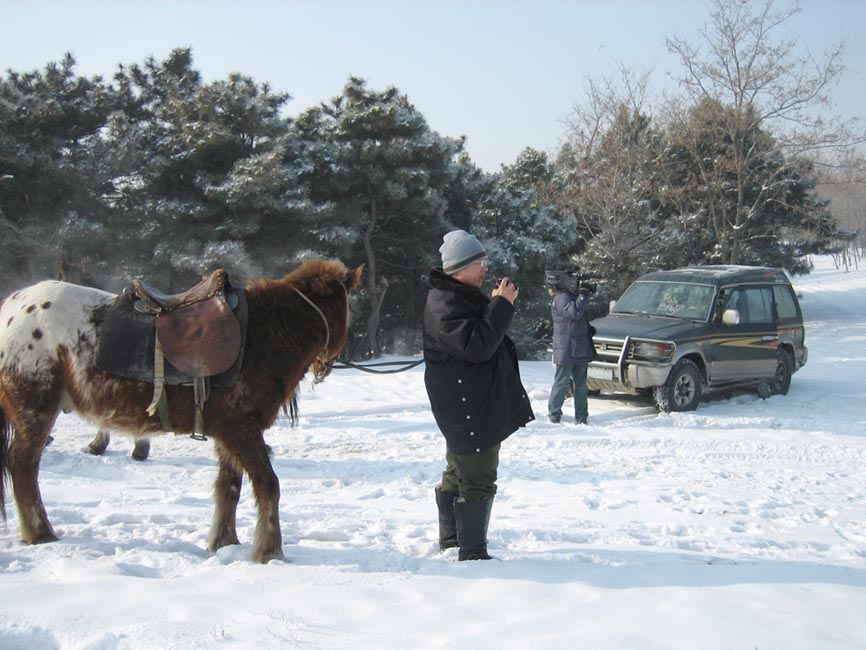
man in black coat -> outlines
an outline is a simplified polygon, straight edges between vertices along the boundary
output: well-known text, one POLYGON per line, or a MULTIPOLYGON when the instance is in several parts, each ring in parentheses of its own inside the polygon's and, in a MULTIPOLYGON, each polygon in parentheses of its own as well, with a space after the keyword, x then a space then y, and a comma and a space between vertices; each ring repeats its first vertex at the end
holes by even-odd
POLYGON ((553 275, 548 281, 548 289, 553 297, 551 308, 553 327, 553 361, 555 368, 554 382, 552 386, 548 404, 548 417, 551 422, 556 423, 561 421, 563 405, 570 379, 574 388, 574 415, 576 424, 586 424, 588 416, 588 399, 587 378, 588 366, 594 351, 588 322, 588 287, 581 287, 577 297, 567 287, 563 276, 553 275))
POLYGON ((425 383, 434 417, 446 441, 446 465, 441 484, 436 487, 441 550, 459 545, 459 560, 491 559, 487 551, 487 531, 496 485, 500 443, 535 417, 520 378, 515 346, 506 334, 513 316, 518 289, 507 277, 502 279, 487 298, 480 290, 487 272, 486 250, 473 235, 458 229, 446 234, 440 250, 443 266, 431 269, 423 325, 424 357, 426 362, 425 383))

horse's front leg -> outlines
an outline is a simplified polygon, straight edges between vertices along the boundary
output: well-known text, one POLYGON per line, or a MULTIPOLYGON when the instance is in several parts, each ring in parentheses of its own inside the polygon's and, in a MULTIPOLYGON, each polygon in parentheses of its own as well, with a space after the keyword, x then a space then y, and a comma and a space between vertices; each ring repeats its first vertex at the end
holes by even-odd
POLYGON ((257 451, 255 464, 246 466, 256 499, 258 511, 257 523, 254 535, 252 558, 255 562, 266 563, 272 559, 285 560, 282 548, 282 541, 279 518, 279 502, 280 494, 278 478, 273 470, 268 453, 268 448, 260 437, 261 445, 257 451))
POLYGON ((270 462, 269 452, 261 431, 242 433, 236 430, 234 434, 219 438, 225 449, 247 473, 250 479, 257 503, 258 515, 253 541, 252 560, 261 563, 266 563, 273 559, 285 559, 282 550, 282 541, 279 523, 279 482, 270 462))
POLYGON ((225 546, 239 543, 236 531, 236 512, 242 484, 242 471, 219 441, 214 441, 218 464, 218 474, 214 486, 215 508, 208 543, 208 550, 214 552, 225 546))

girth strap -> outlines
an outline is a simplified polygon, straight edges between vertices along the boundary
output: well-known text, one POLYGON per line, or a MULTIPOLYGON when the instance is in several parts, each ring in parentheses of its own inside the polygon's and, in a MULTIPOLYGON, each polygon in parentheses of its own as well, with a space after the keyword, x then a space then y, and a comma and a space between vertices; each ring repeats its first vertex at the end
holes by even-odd
MULTIPOLYGON (((155 339, 154 374, 154 391, 152 400, 146 411, 151 416, 158 413, 163 429, 167 432, 173 431, 168 408, 164 376, 165 360, 158 333, 155 339)), ((193 381, 194 401, 194 424, 191 438, 202 441, 207 440, 203 412, 205 403, 209 397, 210 385, 209 377, 194 377, 193 381)))
POLYGON ((147 408, 148 415, 152 416, 158 412, 163 429, 168 432, 173 430, 170 419, 165 390, 165 372, 164 355, 158 334, 155 339, 154 370, 154 389, 152 401, 147 408))
POLYGON ((194 430, 190 438, 202 441, 207 440, 203 412, 205 403, 209 397, 210 385, 209 378, 203 377, 196 377, 193 382, 194 394, 194 430))

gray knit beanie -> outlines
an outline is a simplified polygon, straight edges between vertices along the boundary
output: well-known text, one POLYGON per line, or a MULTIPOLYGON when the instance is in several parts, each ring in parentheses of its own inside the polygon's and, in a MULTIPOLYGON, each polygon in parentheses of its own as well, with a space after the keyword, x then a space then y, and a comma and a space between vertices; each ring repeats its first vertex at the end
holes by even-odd
POLYGON ((439 250, 441 254, 443 270, 446 274, 450 275, 467 267, 474 262, 486 256, 486 252, 483 246, 476 237, 462 230, 454 230, 444 235, 444 242, 439 250))

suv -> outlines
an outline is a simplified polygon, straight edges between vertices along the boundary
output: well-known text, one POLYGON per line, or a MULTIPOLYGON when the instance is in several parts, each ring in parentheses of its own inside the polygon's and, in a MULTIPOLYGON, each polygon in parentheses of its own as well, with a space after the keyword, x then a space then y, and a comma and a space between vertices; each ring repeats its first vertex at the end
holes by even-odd
POLYGON ((589 365, 587 383, 589 389, 651 395, 660 411, 688 411, 696 408, 704 392, 746 385, 754 386, 762 397, 788 393, 792 374, 807 362, 802 313, 795 292, 784 270, 749 266, 719 265, 687 268, 649 273, 636 280, 612 306, 609 315, 593 321, 596 357, 589 365))

